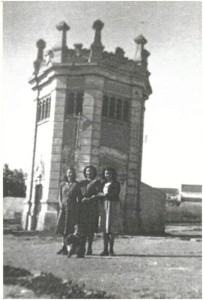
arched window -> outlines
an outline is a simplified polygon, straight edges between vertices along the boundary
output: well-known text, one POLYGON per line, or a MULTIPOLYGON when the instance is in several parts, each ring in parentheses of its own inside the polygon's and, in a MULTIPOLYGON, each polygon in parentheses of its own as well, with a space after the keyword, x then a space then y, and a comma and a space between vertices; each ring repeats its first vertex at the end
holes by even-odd
POLYGON ((110 99, 109 114, 109 118, 110 118, 114 119, 115 117, 115 112, 116 102, 114 97, 111 97, 110 99))
POLYGON ((83 101, 83 93, 80 92, 78 93, 77 94, 76 109, 75 114, 78 115, 80 113, 82 113, 83 101))
POLYGON ((75 101, 75 97, 74 93, 70 92, 72 93, 68 93, 66 99, 66 114, 74 114, 75 101))
POLYGON ((109 108, 108 110, 109 103, 108 96, 105 95, 103 98, 102 114, 102 116, 108 117, 108 112, 109 108))
POLYGON ((117 102, 116 117, 116 119, 121 120, 122 118, 122 114, 123 104, 121 99, 118 99, 117 102))
POLYGON ((129 102, 127 100, 124 102, 123 113, 123 119, 124 121, 128 121, 129 117, 129 102))

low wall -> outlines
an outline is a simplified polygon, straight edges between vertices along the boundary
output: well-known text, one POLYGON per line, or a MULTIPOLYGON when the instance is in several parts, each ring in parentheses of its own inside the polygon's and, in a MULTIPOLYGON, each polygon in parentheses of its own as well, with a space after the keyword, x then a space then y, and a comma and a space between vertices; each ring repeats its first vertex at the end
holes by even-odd
POLYGON ((140 228, 141 233, 154 234, 160 234, 164 233, 165 229, 165 223, 166 201, 166 196, 163 192, 156 189, 144 183, 141 183, 141 187, 140 192, 141 193, 140 206, 141 211, 140 212, 141 221, 140 228))
POLYGON ((25 198, 13 197, 4 197, 3 200, 3 218, 4 220, 19 219, 20 221, 24 207, 25 198))

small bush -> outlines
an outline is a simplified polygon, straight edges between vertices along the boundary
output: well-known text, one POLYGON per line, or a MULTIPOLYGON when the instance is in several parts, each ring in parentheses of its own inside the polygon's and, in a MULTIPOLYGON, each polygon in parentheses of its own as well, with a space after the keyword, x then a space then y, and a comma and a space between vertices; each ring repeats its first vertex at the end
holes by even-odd
POLYGON ((86 290, 84 284, 80 286, 76 283, 71 280, 64 281, 60 278, 57 277, 50 273, 46 273, 42 272, 39 276, 34 277, 30 272, 24 269, 15 268, 8 266, 4 266, 4 284, 17 284, 31 290, 38 296, 44 295, 48 295, 52 298, 63 299, 113 299, 115 296, 109 295, 104 291, 94 290, 86 290), (23 275, 26 278, 22 278, 23 275))

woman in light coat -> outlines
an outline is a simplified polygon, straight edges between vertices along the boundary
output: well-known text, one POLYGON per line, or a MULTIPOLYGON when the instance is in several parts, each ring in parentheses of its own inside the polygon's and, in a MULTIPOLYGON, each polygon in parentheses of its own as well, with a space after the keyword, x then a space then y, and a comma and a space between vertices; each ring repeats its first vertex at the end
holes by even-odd
POLYGON ((122 228, 121 224, 120 209, 120 201, 119 197, 120 189, 120 184, 117 180, 117 176, 116 172, 113 168, 109 167, 104 169, 103 174, 103 178, 104 180, 102 186, 102 193, 98 194, 101 200, 100 218, 100 229, 103 233, 104 251, 99 255, 104 256, 108 255, 113 256, 115 255, 114 251, 114 247, 115 235, 119 233, 122 228))

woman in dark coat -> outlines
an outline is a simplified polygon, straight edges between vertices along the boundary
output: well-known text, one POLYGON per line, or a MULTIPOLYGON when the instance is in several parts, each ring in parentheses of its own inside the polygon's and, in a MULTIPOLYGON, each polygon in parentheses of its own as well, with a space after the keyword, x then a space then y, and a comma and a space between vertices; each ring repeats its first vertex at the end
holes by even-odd
POLYGON ((112 255, 111 256, 115 255, 113 247, 114 247, 115 234, 118 234, 120 230, 122 230, 121 222, 120 207, 120 201, 119 197, 120 189, 120 184, 117 180, 117 175, 114 169, 109 167, 109 168, 104 169, 103 173, 103 177, 104 181, 102 185, 103 194, 98 195, 104 201, 101 201, 100 216, 101 217, 100 224, 100 228, 103 233, 104 249, 100 256, 112 255), (110 246, 109 248, 108 250, 108 246, 110 246))
POLYGON ((86 179, 80 182, 81 187, 82 199, 82 203, 80 211, 80 218, 81 226, 83 229, 84 238, 83 247, 83 252, 85 252, 86 241, 88 242, 88 246, 87 250, 86 255, 91 255, 92 253, 92 246, 94 235, 94 233, 98 232, 98 199, 97 195, 101 192, 101 184, 100 180, 96 179, 97 174, 97 170, 94 166, 88 165, 90 166, 86 166, 83 172, 86 179))
POLYGON ((63 236, 62 245, 62 249, 61 249, 56 253, 59 254, 68 254, 66 240, 67 235, 74 233, 75 229, 75 225, 78 225, 79 209, 79 202, 81 198, 80 184, 79 183, 76 179, 76 173, 74 168, 68 168, 66 174, 67 175, 63 178, 66 179, 60 184, 59 195, 59 205, 60 209, 58 221, 56 231, 57 234, 61 234, 63 236))

